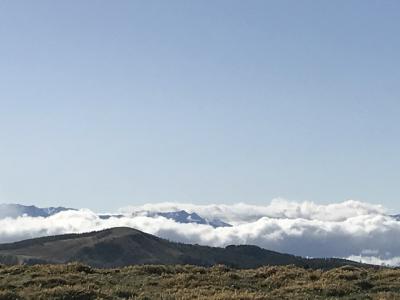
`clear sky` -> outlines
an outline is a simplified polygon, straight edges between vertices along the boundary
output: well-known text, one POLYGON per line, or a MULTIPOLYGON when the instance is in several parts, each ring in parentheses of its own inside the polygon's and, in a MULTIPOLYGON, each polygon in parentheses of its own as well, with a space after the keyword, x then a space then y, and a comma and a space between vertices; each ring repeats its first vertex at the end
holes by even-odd
POLYGON ((354 199, 381 204, 400 211, 400 1, 394 1, 116 1, 4 1, 0 1, 0 202, 32 203, 40 206, 59 205, 90 208, 100 212, 128 205, 166 201, 201 203, 265 203, 276 197, 299 201, 308 200, 324 203, 354 199))

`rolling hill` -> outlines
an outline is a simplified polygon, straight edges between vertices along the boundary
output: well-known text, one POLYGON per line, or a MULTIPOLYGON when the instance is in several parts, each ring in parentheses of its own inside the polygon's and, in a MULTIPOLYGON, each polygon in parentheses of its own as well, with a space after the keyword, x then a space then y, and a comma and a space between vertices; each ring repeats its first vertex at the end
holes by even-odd
POLYGON ((327 269, 347 265, 361 265, 354 262, 335 258, 327 259, 309 259, 267 250, 254 246, 249 245, 229 246, 222 248, 176 243, 127 227, 119 227, 100 231, 81 234, 69 234, 31 239, 13 243, 0 245, 0 263, 9 265, 18 264, 27 264, 50 263, 58 264, 76 261, 100 268, 121 267, 130 265, 157 264, 169 265, 178 264, 188 264, 202 266, 209 266, 221 264, 236 268, 254 268, 267 265, 294 265, 303 267, 327 269))

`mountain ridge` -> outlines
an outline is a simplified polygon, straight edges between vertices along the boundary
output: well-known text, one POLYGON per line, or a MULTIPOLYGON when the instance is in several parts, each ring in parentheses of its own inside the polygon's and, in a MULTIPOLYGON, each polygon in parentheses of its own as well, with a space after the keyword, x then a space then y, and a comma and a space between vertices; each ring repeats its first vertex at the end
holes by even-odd
MULTIPOLYGON (((72 210, 74 211, 78 210, 74 208, 58 207, 46 207, 42 208, 34 205, 26 205, 11 203, 2 203, 0 206, 0 219, 9 218, 16 218, 25 216, 32 217, 49 217, 60 212, 72 210)), ((158 216, 173 220, 178 223, 182 223, 186 224, 191 223, 206 225, 209 225, 215 228, 220 227, 230 227, 231 225, 218 219, 210 219, 204 218, 195 212, 190 213, 184 210, 177 211, 158 212, 154 211, 145 211, 139 212, 139 215, 151 217, 158 217, 158 216)), ((111 218, 121 218, 125 216, 124 214, 97 214, 98 218, 105 220, 111 218)), ((133 217, 136 214, 132 214, 133 217)))
POLYGON ((0 244, 0 263, 11 265, 20 264, 41 264, 46 263, 59 264, 77 261, 95 267, 105 268, 114 267, 122 267, 132 265, 155 264, 169 265, 180 264, 186 264, 202 266, 209 266, 221 264, 240 269, 254 268, 269 265, 294 265, 308 268, 327 269, 348 265, 358 266, 363 264, 336 258, 318 258, 310 259, 268 250, 252 245, 231 245, 223 248, 186 244, 172 242, 128 227, 116 227, 114 228, 80 234, 69 234, 37 238, 6 244, 0 244))
POLYGON ((15 218, 24 216, 35 217, 48 217, 63 211, 74 210, 77 209, 62 207, 49 207, 41 208, 34 205, 25 205, 10 203, 0 203, 0 219, 7 218, 15 218))
POLYGON ((189 213, 187 211, 183 210, 178 210, 180 211, 162 212, 152 212, 147 214, 150 216, 160 216, 165 218, 174 220, 179 223, 193 223, 205 225, 209 225, 215 228, 220 227, 229 227, 233 226, 229 224, 222 221, 218 219, 214 219, 210 220, 206 218, 201 217, 200 215, 195 212, 189 213))

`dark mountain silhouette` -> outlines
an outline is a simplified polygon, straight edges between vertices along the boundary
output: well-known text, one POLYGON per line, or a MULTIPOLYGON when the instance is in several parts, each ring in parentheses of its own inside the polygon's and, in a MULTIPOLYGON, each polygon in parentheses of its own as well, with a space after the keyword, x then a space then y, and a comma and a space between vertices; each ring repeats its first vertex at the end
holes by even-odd
POLYGON ((75 261, 81 262, 91 266, 104 268, 143 264, 189 264, 203 266, 209 266, 217 264, 224 264, 228 266, 239 268, 253 268, 268 265, 287 265, 291 264, 304 267, 327 269, 347 265, 361 265, 357 263, 337 258, 326 259, 309 259, 262 249, 256 246, 244 245, 222 248, 176 243, 130 228, 119 227, 100 231, 81 234, 69 234, 31 239, 13 243, 0 245, 0 263, 9 264, 64 263, 75 261))

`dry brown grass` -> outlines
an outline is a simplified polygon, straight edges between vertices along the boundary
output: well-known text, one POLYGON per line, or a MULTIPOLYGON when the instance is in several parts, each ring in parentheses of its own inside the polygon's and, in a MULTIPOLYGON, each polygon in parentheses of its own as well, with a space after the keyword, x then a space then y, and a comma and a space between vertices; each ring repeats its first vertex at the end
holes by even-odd
POLYGON ((347 266, 326 271, 306 269, 292 266, 268 267, 246 270, 231 269, 224 266, 217 266, 210 268, 191 266, 135 266, 118 269, 96 269, 80 264, 69 264, 67 265, 48 265, 0 267, 0 300, 25 299, 182 299, 296 299, 400 299, 400 270, 390 269, 366 269, 351 266, 347 266))

